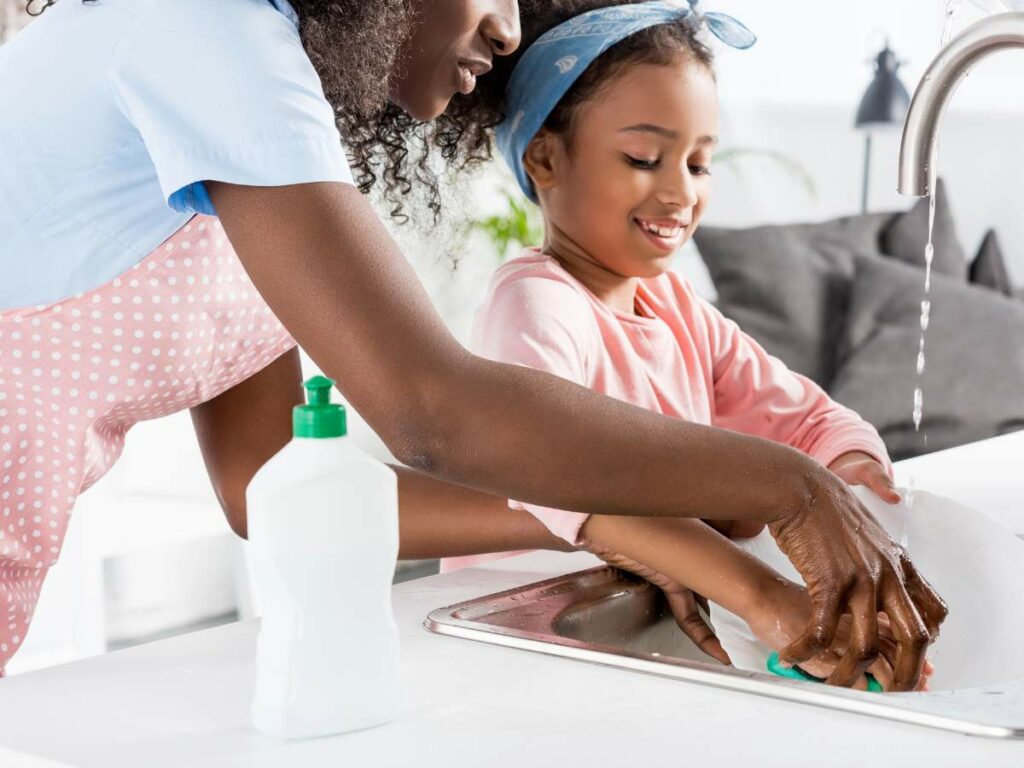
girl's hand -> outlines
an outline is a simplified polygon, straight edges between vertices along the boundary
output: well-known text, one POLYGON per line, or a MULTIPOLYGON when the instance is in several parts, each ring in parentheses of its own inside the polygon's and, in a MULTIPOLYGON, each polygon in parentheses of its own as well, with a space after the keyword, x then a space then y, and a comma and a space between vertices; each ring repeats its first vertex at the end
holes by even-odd
POLYGON ((884 501, 890 504, 900 503, 901 498, 895 487, 892 479, 882 464, 871 456, 861 451, 851 451, 840 456, 829 465, 828 469, 850 485, 864 485, 884 501))
MULTIPOLYGON (((775 650, 780 651, 791 643, 805 629, 810 613, 810 600, 803 588, 780 577, 773 583, 766 585, 765 593, 760 600, 754 601, 745 619, 760 641, 775 650)), ((897 654, 897 645, 888 620, 884 614, 878 614, 879 654, 862 672, 870 672, 886 691, 893 690, 894 666, 897 654)), ((828 678, 850 646, 852 625, 851 617, 847 614, 841 618, 832 647, 799 664, 804 671, 816 677, 828 678)), ((920 680, 915 690, 928 691, 927 681, 935 670, 932 664, 925 659, 920 680)), ((868 681, 862 673, 851 687, 866 691, 868 681)))
POLYGON ((698 595, 678 582, 653 569, 627 557, 590 542, 585 542, 585 548, 612 566, 627 571, 644 579, 663 591, 677 624, 688 637, 705 653, 725 665, 731 665, 731 661, 714 632, 700 613, 698 607, 698 595))

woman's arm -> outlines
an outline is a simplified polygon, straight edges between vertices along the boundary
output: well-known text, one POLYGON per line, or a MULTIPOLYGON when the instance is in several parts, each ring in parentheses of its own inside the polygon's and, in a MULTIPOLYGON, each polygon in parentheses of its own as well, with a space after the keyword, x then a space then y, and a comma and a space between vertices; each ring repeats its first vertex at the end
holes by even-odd
MULTIPOLYGON (((256 471, 291 439, 291 408, 303 401, 298 350, 292 350, 258 373, 214 399, 192 409, 192 418, 213 487, 232 529, 244 539, 247 535, 245 490, 256 471)), ((399 480, 400 524, 400 558, 421 559, 532 549, 570 550, 567 544, 552 534, 527 511, 509 509, 506 500, 450 484, 409 469, 395 467, 399 480)))
POLYGON ((558 508, 612 514, 644 514, 717 518, 775 517, 781 508, 799 504, 809 491, 801 454, 759 439, 670 419, 611 399, 537 371, 489 362, 468 353, 448 332, 410 268, 370 206, 356 189, 342 184, 311 184, 272 188, 256 188, 210 183, 209 190, 227 233, 258 290, 291 333, 404 464, 498 495, 558 508), (722 483, 739 473, 744 483, 722 483))
POLYGON ((229 238, 258 290, 287 328, 405 464, 490 493, 557 508, 607 514, 640 514, 768 521, 780 545, 808 583, 814 608, 808 631, 785 655, 798 662, 831 643, 841 614, 851 609, 864 640, 844 660, 843 675, 854 675, 877 648, 876 609, 890 610, 899 627, 904 656, 896 677, 909 688, 919 679, 925 649, 946 612, 941 600, 916 572, 905 555, 836 476, 798 452, 762 439, 674 420, 614 400, 540 372, 486 361, 469 354, 450 335, 372 207, 355 188, 335 183, 259 188, 209 182, 209 192, 229 238))

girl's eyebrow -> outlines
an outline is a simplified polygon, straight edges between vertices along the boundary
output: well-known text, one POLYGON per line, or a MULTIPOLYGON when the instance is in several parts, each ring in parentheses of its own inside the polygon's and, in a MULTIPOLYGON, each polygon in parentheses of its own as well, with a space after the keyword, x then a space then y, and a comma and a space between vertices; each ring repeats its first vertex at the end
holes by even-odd
MULTIPOLYGON (((658 125, 643 123, 622 128, 619 132, 642 133, 648 133, 657 135, 668 139, 675 140, 679 138, 679 132, 658 125)), ((709 135, 705 135, 698 138, 696 143, 699 145, 710 144, 716 144, 718 140, 716 136, 709 135)))

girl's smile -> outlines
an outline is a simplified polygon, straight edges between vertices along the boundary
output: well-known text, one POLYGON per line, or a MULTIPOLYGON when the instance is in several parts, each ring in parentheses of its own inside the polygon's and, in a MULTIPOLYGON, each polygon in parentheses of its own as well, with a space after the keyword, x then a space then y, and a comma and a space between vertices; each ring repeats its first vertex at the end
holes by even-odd
POLYGON ((656 247, 668 253, 673 253, 679 249, 688 237, 688 228, 691 223, 673 219, 648 219, 634 218, 635 222, 656 247))

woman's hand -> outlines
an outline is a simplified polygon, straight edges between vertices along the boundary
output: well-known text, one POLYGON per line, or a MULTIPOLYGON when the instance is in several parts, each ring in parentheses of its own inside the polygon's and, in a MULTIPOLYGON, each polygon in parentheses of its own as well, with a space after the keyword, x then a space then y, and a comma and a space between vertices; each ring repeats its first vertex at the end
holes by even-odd
MULTIPOLYGON (((781 651, 806 627, 810 611, 810 601, 805 589, 779 577, 766 584, 759 600, 752 602, 744 618, 760 641, 774 650, 781 651)), ((820 652, 798 665, 807 673, 830 681, 836 668, 850 647, 853 624, 849 615, 845 615, 839 623, 833 644, 829 649, 820 652)), ((884 615, 879 617, 879 655, 864 671, 870 672, 886 691, 895 690, 894 667, 898 654, 898 646, 888 619, 884 615)), ((930 662, 925 659, 921 676, 913 690, 928 690, 927 681, 935 670, 930 662)), ((863 690, 867 688, 867 680, 863 672, 853 682, 851 687, 863 690)))
POLYGON ((840 456, 829 465, 828 469, 838 476, 849 485, 863 485, 884 501, 890 504, 896 504, 902 500, 895 488, 893 480, 883 465, 870 455, 860 451, 850 451, 840 456))
POLYGON ((849 640, 841 660, 829 676, 830 683, 849 687, 872 667, 884 645, 880 637, 879 611, 887 615, 895 642, 892 690, 904 691, 917 689, 924 666, 927 647, 937 638, 940 625, 949 611, 942 599, 918 572, 904 549, 894 542, 840 477, 819 466, 808 477, 808 499, 791 513, 769 522, 769 531, 805 581, 810 602, 809 621, 803 634, 780 651, 781 658, 788 663, 802 664, 833 647, 844 613, 851 614, 849 640))

